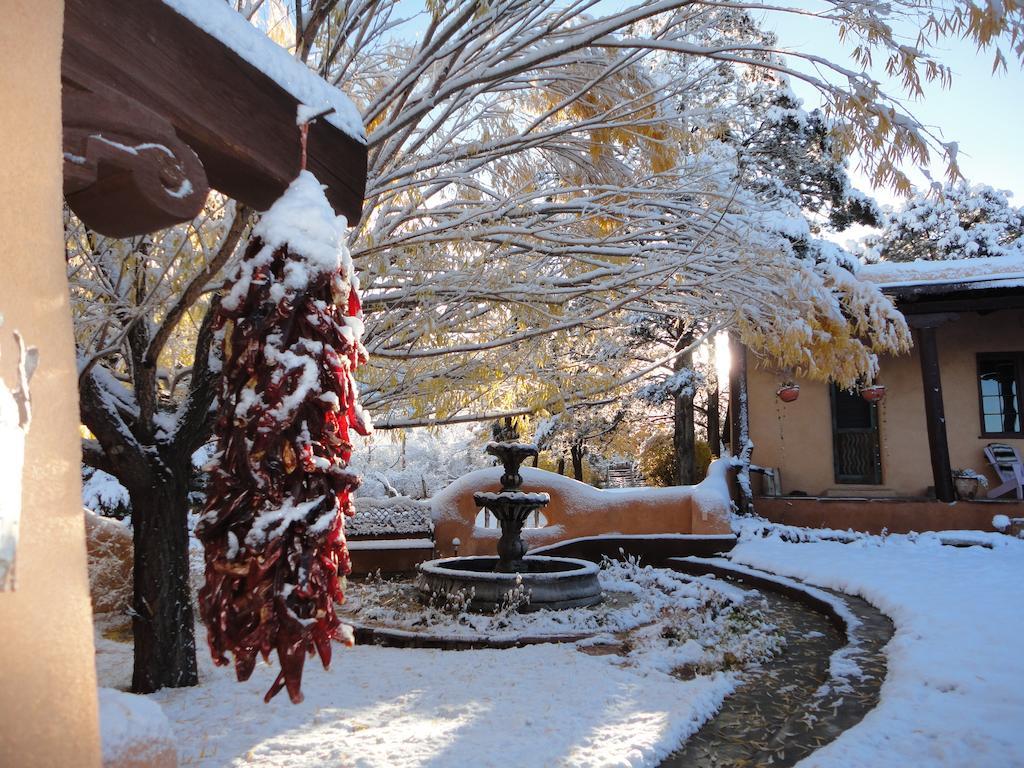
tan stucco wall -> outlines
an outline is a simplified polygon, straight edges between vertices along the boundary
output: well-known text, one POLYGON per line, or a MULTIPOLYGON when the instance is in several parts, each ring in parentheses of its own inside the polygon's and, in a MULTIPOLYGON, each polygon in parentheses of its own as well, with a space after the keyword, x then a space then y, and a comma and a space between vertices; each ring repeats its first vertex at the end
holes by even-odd
POLYGON ((0 332, 0 373, 7 382, 15 381, 16 352, 10 332, 17 328, 40 352, 40 364, 31 385, 35 411, 27 441, 20 543, 17 562, 17 591, 0 593, 0 765, 24 767, 99 766, 95 665, 80 496, 78 419, 74 357, 62 243, 62 170, 60 100, 60 54, 63 6, 61 0, 6 0, 0 32, 0 154, 0 229, 4 239, 0 262, 0 309, 6 320, 0 332))
MULTIPOLYGON (((724 464, 709 472, 710 478, 696 486, 630 489, 608 492, 544 470, 523 467, 521 472, 524 479, 522 492, 548 492, 551 501, 543 508, 547 526, 523 530, 523 538, 529 549, 580 537, 617 533, 630 535, 669 533, 719 535, 731 533, 724 464)), ((479 510, 473 499, 474 491, 500 491, 501 468, 474 471, 460 478, 434 498, 435 546, 438 557, 454 556, 453 539, 460 539, 459 555, 494 555, 500 530, 476 528, 475 523, 479 510)))
MULTIPOLYGON (((881 359, 879 381, 887 386, 886 396, 879 408, 879 422, 882 451, 882 486, 839 485, 834 482, 830 402, 827 384, 801 381, 798 401, 784 405, 774 395, 782 379, 776 372, 752 368, 749 374, 751 436, 755 445, 753 462, 763 466, 781 468, 783 492, 801 490, 814 495, 823 495, 830 490, 847 492, 854 496, 858 490, 887 491, 895 495, 922 496, 933 481, 929 453, 919 359, 915 348, 906 356, 881 359)), ((993 484, 996 480, 981 451, 989 442, 1004 442, 1015 445, 1024 455, 1024 441, 981 436, 976 374, 976 353, 1024 350, 1024 312, 1009 309, 984 316, 971 313, 938 328, 937 336, 951 465, 983 471, 993 484)))

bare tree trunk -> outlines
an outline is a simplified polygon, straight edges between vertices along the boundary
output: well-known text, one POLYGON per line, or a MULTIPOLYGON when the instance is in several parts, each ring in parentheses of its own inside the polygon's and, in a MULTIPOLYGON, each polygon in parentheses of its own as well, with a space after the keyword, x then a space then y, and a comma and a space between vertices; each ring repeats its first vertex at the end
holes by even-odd
POLYGON ((219 380, 219 371, 210 371, 209 358, 215 302, 204 319, 197 339, 194 368, 187 397, 179 410, 174 435, 165 438, 155 431, 153 417, 157 400, 155 368, 143 363, 141 352, 149 341, 144 331, 132 336, 133 381, 138 410, 131 408, 124 393, 96 368, 80 377, 80 408, 82 419, 98 439, 83 441, 83 461, 116 477, 128 490, 132 508, 134 551, 133 631, 135 648, 132 691, 145 694, 162 688, 197 685, 193 612, 189 584, 187 516, 192 453, 208 438, 213 423, 209 416, 219 380))
POLYGON ((136 693, 150 693, 165 687, 191 686, 198 683, 194 631, 194 621, 189 583, 187 516, 190 465, 188 458, 167 457, 166 462, 157 457, 147 483, 130 483, 129 490, 131 500, 135 557, 134 563, 133 632, 135 648, 132 691, 136 693))
POLYGON ((706 410, 707 438, 710 450, 713 456, 720 456, 721 449, 720 415, 719 410, 720 394, 717 374, 712 366, 708 381, 706 410))
MULTIPOLYGON (((674 429, 673 442, 676 459, 676 482, 680 485, 694 485, 696 475, 695 460, 694 398, 692 385, 682 393, 674 397, 673 425, 674 429)), ((674 363, 674 370, 678 372, 685 369, 692 369, 692 354, 688 354, 677 356, 674 363)), ((692 333, 682 331, 675 346, 677 351, 685 348, 693 342, 692 333)))
POLYGON ((559 456, 557 464, 557 474, 564 476, 565 474, 565 458, 564 454, 559 456))
POLYGON ((570 448, 573 472, 574 479, 584 482, 583 465, 583 459, 585 452, 585 446, 581 443, 573 443, 570 448))

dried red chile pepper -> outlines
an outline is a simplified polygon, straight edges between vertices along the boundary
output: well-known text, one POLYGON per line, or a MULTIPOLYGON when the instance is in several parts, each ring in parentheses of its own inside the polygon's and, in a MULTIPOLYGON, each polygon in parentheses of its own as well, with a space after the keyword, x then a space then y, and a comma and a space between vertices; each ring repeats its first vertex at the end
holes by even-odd
POLYGON ((360 302, 343 242, 345 221, 336 219, 314 176, 304 171, 259 224, 216 318, 217 337, 221 339, 223 375, 220 405, 215 428, 218 451, 213 467, 208 503, 195 532, 205 546, 206 582, 198 597, 214 662, 225 666, 231 653, 239 681, 250 677, 258 654, 267 659, 276 648, 281 670, 265 697, 267 702, 284 687, 295 704, 303 700, 300 688, 305 656, 317 653, 327 668, 334 638, 351 645, 351 635, 335 616, 334 603, 343 599, 343 578, 351 570, 342 517, 354 513, 350 497, 360 479, 348 469, 351 449, 350 430, 365 436, 371 427, 358 404, 352 370, 367 359, 361 341, 360 302))

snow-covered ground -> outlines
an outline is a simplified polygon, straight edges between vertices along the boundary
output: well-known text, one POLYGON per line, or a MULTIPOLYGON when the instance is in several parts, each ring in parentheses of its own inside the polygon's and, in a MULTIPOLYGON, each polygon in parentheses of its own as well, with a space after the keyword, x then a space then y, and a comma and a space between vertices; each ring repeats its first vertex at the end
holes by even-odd
MULTIPOLYGON (((295 706, 283 698, 264 705, 262 696, 276 670, 261 664, 249 682, 238 684, 230 669, 216 669, 202 653, 200 687, 165 691, 146 698, 159 703, 175 731, 182 765, 344 766, 644 766, 657 764, 711 716, 737 684, 737 673, 712 670, 766 657, 779 647, 773 627, 757 621, 759 598, 713 577, 695 577, 629 564, 611 564, 601 573, 602 586, 620 595, 617 605, 563 612, 558 623, 540 613, 523 616, 507 612, 490 618, 429 612, 432 626, 457 634, 456 628, 502 631, 518 625, 524 632, 589 630, 598 633, 577 644, 547 644, 509 650, 450 651, 361 647, 337 651, 330 672, 310 661, 303 679, 304 703, 295 706), (686 682, 670 674, 684 665, 708 672, 686 682), (596 653, 598 645, 621 643, 628 629, 628 648, 617 647, 618 653, 596 653)), ((130 648, 101 635, 97 641, 100 684, 123 687, 130 679, 130 648)), ((385 582, 382 593, 385 603, 394 593, 385 582)), ((111 722, 114 734, 123 741, 122 728, 111 722)))
POLYGON ((851 543, 818 540, 814 532, 807 543, 788 543, 779 535, 787 529, 774 528, 766 538, 749 536, 757 526, 751 524, 730 557, 734 561, 861 596, 892 617, 897 631, 887 648, 888 675, 881 691, 881 703, 861 723, 799 765, 844 768, 898 766, 976 768, 1024 766, 1024 653, 1020 652, 1024 629, 1024 542, 996 534, 965 533, 959 538, 987 543, 992 548, 943 546, 936 534, 855 537, 851 543))
POLYGON ((606 599, 599 605, 555 611, 517 612, 514 606, 530 602, 527 595, 509 595, 507 608, 490 613, 469 613, 463 609, 472 597, 461 590, 448 594, 434 594, 423 607, 411 580, 370 579, 350 586, 341 614, 343 620, 426 635, 453 638, 487 638, 494 642, 511 641, 518 637, 588 636, 588 642, 616 642, 615 634, 630 633, 629 665, 657 666, 667 672, 684 664, 699 663, 710 669, 720 666, 726 653, 742 662, 767 657, 776 647, 774 627, 764 627, 758 612, 756 595, 713 577, 694 577, 664 569, 639 566, 635 561, 603 563, 598 577, 606 599), (751 616, 756 620, 741 632, 731 620, 751 616))
MULTIPOLYGON (((735 678, 721 673, 684 682, 665 673, 657 653, 624 664, 620 656, 587 655, 572 645, 543 645, 504 651, 440 651, 360 647, 338 652, 329 673, 310 661, 304 681, 305 702, 295 707, 281 696, 265 706, 261 700, 275 670, 261 665, 248 683, 236 684, 230 670, 215 669, 201 653, 201 687, 164 691, 148 698, 160 703, 175 732, 183 765, 522 766, 654 766, 711 715, 735 686, 735 678)), ((822 540, 810 531, 762 527, 746 523, 732 560, 862 596, 894 618, 897 633, 888 647, 889 667, 880 705, 858 725, 800 764, 820 767, 955 766, 1024 766, 1024 655, 1019 651, 1024 625, 1021 578, 1024 573, 1024 542, 993 534, 962 534, 990 546, 945 547, 935 535, 874 537, 845 535, 846 543, 822 540), (782 539, 781 532, 809 540, 799 544, 782 539)), ((127 646, 100 639, 98 665, 102 684, 125 684, 127 646)))
POLYGON ((664 674, 613 665, 604 657, 586 655, 570 646, 548 645, 509 650, 447 651, 358 647, 338 656, 329 672, 310 667, 303 683, 305 702, 295 706, 282 697, 264 705, 261 699, 275 671, 261 666, 247 683, 236 684, 229 673, 204 666, 204 685, 195 689, 161 692, 156 697, 178 733, 181 763, 192 766, 260 765, 265 766, 549 766, 652 765, 715 711, 734 684, 725 674, 683 683, 664 674))

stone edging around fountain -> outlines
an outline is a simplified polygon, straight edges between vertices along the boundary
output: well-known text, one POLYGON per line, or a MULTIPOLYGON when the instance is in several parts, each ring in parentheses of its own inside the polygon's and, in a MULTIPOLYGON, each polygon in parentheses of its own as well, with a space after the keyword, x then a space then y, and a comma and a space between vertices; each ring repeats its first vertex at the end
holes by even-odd
POLYGON ((707 558, 688 556, 667 558, 665 567, 696 576, 710 575, 735 580, 755 588, 771 590, 784 595, 828 616, 837 629, 847 637, 848 644, 856 641, 853 631, 860 623, 844 602, 849 598, 860 600, 844 593, 812 586, 796 580, 733 563, 725 558, 707 558))
POLYGON ((509 593, 521 586, 523 590, 530 593, 530 603, 519 610, 560 609, 593 605, 601 600, 601 591, 598 579, 599 567, 593 562, 571 558, 528 556, 522 562, 527 565, 535 564, 539 569, 515 573, 494 572, 498 557, 466 557, 444 558, 423 563, 418 566, 422 592, 440 593, 469 588, 474 590, 472 604, 475 610, 492 610, 509 601, 509 593))
MULTIPOLYGON (((665 567, 695 575, 713 575, 737 580, 749 586, 773 591, 781 594, 825 615, 847 639, 847 646, 851 641, 850 617, 855 613, 838 607, 848 595, 805 585, 794 580, 740 566, 722 558, 681 557, 668 559, 665 567)), ((410 648, 435 648, 451 650, 466 650, 486 648, 501 649, 544 643, 558 643, 575 642, 593 636, 597 632, 492 638, 484 636, 445 635, 363 625, 350 621, 355 633, 357 643, 410 648)), ((576 561, 582 564, 592 566, 596 574, 598 566, 592 562, 576 561)), ((516 574, 503 574, 514 582, 516 574)))
POLYGON ((457 651, 464 650, 497 649, 508 649, 548 643, 573 643, 595 636, 596 632, 550 635, 519 635, 511 637, 497 638, 480 635, 476 636, 433 634, 388 628, 374 627, 348 621, 353 630, 356 645, 365 645, 369 644, 387 647, 412 648, 422 648, 457 651))

